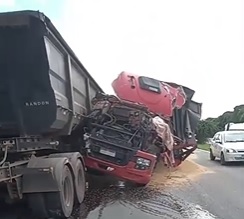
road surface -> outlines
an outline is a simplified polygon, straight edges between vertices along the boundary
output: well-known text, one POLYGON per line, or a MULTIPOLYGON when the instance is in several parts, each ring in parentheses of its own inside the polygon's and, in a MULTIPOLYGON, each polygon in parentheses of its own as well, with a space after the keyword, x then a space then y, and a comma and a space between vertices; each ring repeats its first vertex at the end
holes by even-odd
POLYGON ((180 188, 177 192, 179 196, 184 197, 186 201, 189 201, 200 205, 215 215, 219 218, 226 219, 244 219, 244 163, 233 164, 226 166, 220 166, 219 160, 213 161, 209 161, 209 153, 199 150, 195 152, 195 162, 209 169, 209 173, 203 174, 199 179, 192 182, 184 189, 180 188))
MULTIPOLYGON (((154 184, 146 188, 138 188, 130 189, 126 188, 108 187, 114 183, 109 180, 104 180, 102 184, 100 179, 93 178, 91 184, 92 188, 88 193, 85 201, 74 213, 72 219, 152 219, 183 219, 211 219, 215 218, 224 219, 244 219, 244 165, 220 166, 219 161, 209 161, 207 152, 196 151, 191 160, 203 166, 197 169, 189 163, 185 162, 180 169, 172 173, 171 183, 153 186, 154 184)), ((3 219, 29 219, 30 215, 24 206, 16 206, 14 210, 18 213, 11 213, 13 208, 2 208, 0 218, 3 219)), ((165 180, 165 175, 164 178, 157 178, 156 181, 161 182, 162 179, 165 180)), ((154 175, 161 174, 161 171, 154 175)))

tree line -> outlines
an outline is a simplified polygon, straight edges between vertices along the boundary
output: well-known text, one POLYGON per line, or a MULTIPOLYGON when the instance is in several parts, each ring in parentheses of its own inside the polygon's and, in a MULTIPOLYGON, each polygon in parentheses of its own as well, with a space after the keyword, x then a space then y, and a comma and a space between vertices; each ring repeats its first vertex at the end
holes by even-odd
POLYGON ((226 123, 234 122, 235 123, 243 123, 244 121, 244 103, 243 105, 239 105, 235 107, 233 111, 227 111, 218 117, 216 118, 208 118, 199 122, 197 131, 196 136, 199 144, 206 142, 207 138, 212 138, 215 133, 219 131, 224 130, 226 123))

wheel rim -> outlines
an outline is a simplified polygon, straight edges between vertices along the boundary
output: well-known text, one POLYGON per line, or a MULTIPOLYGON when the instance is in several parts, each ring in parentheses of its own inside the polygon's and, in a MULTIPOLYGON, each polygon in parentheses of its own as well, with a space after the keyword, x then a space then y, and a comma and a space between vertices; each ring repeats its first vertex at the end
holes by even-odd
POLYGON ((64 188, 64 198, 65 204, 66 206, 70 206, 72 202, 72 196, 69 194, 72 194, 72 187, 71 183, 72 183, 68 177, 66 177, 64 181, 64 186, 63 184, 64 188))

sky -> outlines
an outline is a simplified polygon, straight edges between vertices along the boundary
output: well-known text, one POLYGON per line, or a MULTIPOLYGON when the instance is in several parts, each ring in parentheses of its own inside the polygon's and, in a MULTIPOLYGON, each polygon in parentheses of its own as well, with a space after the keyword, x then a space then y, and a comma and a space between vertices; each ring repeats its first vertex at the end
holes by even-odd
POLYGON ((203 111, 202 118, 216 117, 228 110, 232 110, 236 105, 244 103, 244 29, 244 2, 239 0, 131 0, 0 0, 0 11, 24 10, 29 9, 42 11, 49 17, 83 64, 106 93, 113 93, 111 83, 123 70, 140 75, 152 77, 159 80, 179 83, 195 90, 194 100, 203 103, 203 111))

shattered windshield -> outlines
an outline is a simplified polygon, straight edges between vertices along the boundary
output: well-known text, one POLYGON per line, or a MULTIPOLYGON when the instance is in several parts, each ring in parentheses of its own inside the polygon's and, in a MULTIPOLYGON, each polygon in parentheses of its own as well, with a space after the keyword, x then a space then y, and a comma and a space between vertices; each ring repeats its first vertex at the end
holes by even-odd
POLYGON ((244 132, 239 132, 235 133, 226 133, 225 136, 225 142, 244 142, 244 132))

